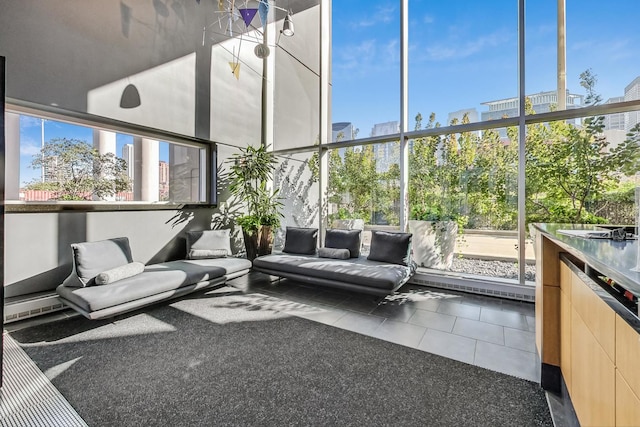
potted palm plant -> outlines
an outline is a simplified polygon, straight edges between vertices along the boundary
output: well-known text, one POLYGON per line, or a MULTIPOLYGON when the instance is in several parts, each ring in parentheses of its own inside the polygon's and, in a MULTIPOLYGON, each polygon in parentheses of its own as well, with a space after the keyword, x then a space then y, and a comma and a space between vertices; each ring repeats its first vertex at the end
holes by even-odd
POLYGON ((273 242, 273 229, 280 226, 280 218, 283 216, 280 211, 282 204, 278 195, 278 189, 271 190, 267 183, 272 180, 277 161, 272 152, 267 150, 267 146, 261 145, 256 148, 252 146, 243 148, 229 159, 230 167, 229 177, 230 181, 229 189, 232 195, 245 203, 247 214, 236 219, 237 224, 242 227, 246 251, 248 260, 253 260, 258 256, 271 253, 273 242))

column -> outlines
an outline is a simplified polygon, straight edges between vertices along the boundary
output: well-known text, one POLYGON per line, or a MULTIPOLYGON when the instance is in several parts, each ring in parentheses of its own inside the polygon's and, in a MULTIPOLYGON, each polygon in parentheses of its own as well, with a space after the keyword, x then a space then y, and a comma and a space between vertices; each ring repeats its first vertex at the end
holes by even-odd
MULTIPOLYGON (((110 153, 116 156, 116 133, 111 131, 95 129, 93 131, 93 147, 98 151, 101 156, 110 153)), ((104 197, 102 200, 113 201, 117 200, 114 193, 113 195, 104 197)), ((92 200, 101 200, 101 199, 94 195, 92 200)), ((113 178, 111 177, 103 176, 106 178, 113 178)))
POLYGON ((135 136, 134 141, 134 200, 139 201, 155 202, 159 200, 159 141, 135 136))
POLYGON ((18 114, 6 112, 5 117, 5 161, 5 196, 6 200, 19 200, 20 186, 20 118, 18 114))

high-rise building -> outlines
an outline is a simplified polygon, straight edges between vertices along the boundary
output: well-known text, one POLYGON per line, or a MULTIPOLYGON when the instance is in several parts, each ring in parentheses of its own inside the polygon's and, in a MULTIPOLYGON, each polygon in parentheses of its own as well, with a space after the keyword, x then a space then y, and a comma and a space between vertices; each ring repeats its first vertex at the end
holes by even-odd
MULTIPOLYGON (((517 97, 502 99, 494 101, 489 101, 481 104, 489 107, 489 111, 485 111, 481 112, 481 117, 482 121, 500 119, 504 117, 515 117, 518 115, 519 101, 517 97)), ((551 105, 557 105, 557 91, 548 91, 526 96, 531 100, 533 110, 537 113, 543 113, 551 111, 551 105)), ((572 94, 567 91, 566 98, 567 109, 578 108, 583 106, 584 95, 572 94)))
POLYGON ((122 148, 122 159, 124 159, 127 165, 127 175, 132 182, 134 178, 134 148, 133 144, 125 144, 122 148))
POLYGON ((356 131, 351 122, 337 122, 332 124, 332 137, 331 142, 335 142, 353 140, 356 135, 356 131))
MULTIPOLYGON (((394 156, 394 149, 398 144, 390 143, 375 144, 373 146, 376 162, 376 172, 384 172, 388 171, 391 164, 395 162, 399 162, 399 151, 395 149, 396 153, 394 156)), ((374 125, 371 132, 371 137, 394 134, 398 133, 400 128, 398 121, 388 121, 390 122, 379 123, 374 125)))
MULTIPOLYGON (((615 113, 613 114, 609 114, 604 116, 604 130, 625 130, 625 124, 626 122, 625 113, 615 113)), ((624 96, 620 96, 618 97, 613 97, 608 99, 605 103, 606 104, 616 103, 625 101, 624 96)))
POLYGON ((462 123, 464 116, 466 115, 471 123, 479 121, 479 117, 477 109, 473 108, 467 108, 469 109, 464 109, 449 113, 446 125, 450 125, 452 121, 457 119, 458 124, 462 123))
MULTIPOLYGON (((640 76, 637 76, 631 83, 625 87, 624 94, 624 101, 636 100, 640 99, 640 76)), ((631 129, 640 122, 640 111, 634 111, 625 113, 625 131, 629 131, 631 129)))
POLYGON ((159 192, 160 200, 167 200, 169 193, 169 164, 165 161, 159 161, 159 192))

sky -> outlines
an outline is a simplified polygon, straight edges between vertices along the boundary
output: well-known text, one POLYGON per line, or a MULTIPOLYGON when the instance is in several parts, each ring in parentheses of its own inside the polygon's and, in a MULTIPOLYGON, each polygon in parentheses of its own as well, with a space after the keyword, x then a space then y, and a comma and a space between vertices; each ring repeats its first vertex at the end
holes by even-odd
MULTIPOLYGON (((414 130, 416 113, 422 113, 424 125, 431 111, 436 113, 436 120, 445 126, 448 113, 475 107, 479 113, 488 110, 484 102, 517 96, 517 0, 461 0, 453 3, 436 0, 409 0, 409 129, 414 130)), ((359 131, 358 137, 369 137, 374 124, 400 120, 400 100, 399 55, 400 9, 398 0, 335 0, 332 6, 332 122, 351 122, 359 131)), ((625 86, 640 74, 639 60, 640 33, 637 29, 640 0, 566 0, 567 32, 567 87, 571 93, 584 94, 584 90, 579 84, 579 74, 589 68, 598 78, 596 90, 604 99, 623 95, 625 86)), ((556 0, 526 1, 526 94, 556 90, 556 0)), ((29 167, 33 155, 37 153, 42 143, 41 119, 23 116, 21 120, 21 184, 40 178, 40 171, 29 167)), ((63 136, 92 142, 92 129, 56 122, 44 121, 44 141, 63 136)), ((132 142, 131 136, 117 135, 117 156, 121 155, 123 145, 132 142)), ((160 160, 168 158, 168 144, 161 144, 160 160)))
MULTIPOLYGON (((488 2, 469 0, 450 2, 431 0, 409 0, 409 130, 414 129, 414 117, 419 111, 425 120, 431 112, 436 113, 436 119, 444 125, 450 112, 475 107, 479 113, 488 109, 483 102, 517 96, 517 42, 517 0, 492 0, 488 2)), ((375 123, 399 120, 400 91, 399 64, 400 5, 398 1, 384 0, 333 1, 332 78, 332 122, 352 122, 360 131, 357 137, 368 137, 375 123)), ((637 20, 640 4, 638 0, 617 0, 606 2, 591 0, 566 0, 567 32, 567 87, 571 93, 586 94, 579 84, 579 74, 589 68, 598 78, 596 90, 604 99, 624 95, 624 87, 640 74, 637 51, 640 46, 640 33, 637 29, 637 20)), ((527 94, 556 90, 556 0, 526 1, 525 64, 525 90, 527 94)))

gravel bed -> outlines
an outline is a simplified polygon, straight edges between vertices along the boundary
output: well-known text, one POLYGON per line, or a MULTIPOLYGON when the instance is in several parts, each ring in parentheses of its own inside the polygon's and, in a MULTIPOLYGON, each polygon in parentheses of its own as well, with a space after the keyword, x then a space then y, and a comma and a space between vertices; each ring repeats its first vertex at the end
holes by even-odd
MULTIPOLYGON (((454 257, 453 263, 451 271, 493 277, 516 279, 518 278, 518 264, 514 262, 487 260, 483 260, 467 258, 454 257)), ((535 281, 535 265, 525 265, 525 281, 535 281)))

